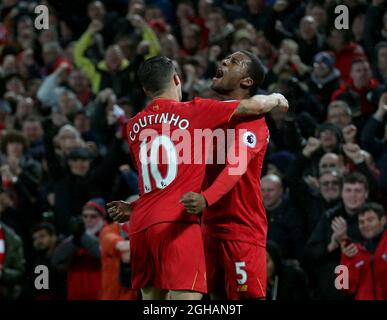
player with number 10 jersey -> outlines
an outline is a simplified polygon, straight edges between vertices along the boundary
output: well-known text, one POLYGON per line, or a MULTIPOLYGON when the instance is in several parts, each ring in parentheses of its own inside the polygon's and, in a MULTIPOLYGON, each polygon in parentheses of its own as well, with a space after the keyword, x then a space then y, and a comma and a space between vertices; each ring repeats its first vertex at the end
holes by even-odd
MULTIPOLYGON (((207 287, 205 273, 204 251, 198 216, 187 214, 179 199, 188 191, 200 192, 204 178, 206 157, 207 152, 201 138, 197 139, 197 130, 204 129, 215 129, 226 124, 232 119, 244 116, 258 116, 269 111, 277 106, 287 108, 287 101, 281 95, 257 96, 245 100, 221 101, 197 98, 188 102, 181 102, 181 83, 170 59, 163 57, 155 57, 146 61, 139 69, 139 77, 146 93, 153 99, 144 110, 128 121, 127 128, 127 137, 132 157, 139 173, 140 197, 133 207, 129 224, 129 232, 131 244, 132 274, 132 285, 134 289, 150 288, 151 293, 154 289, 176 292, 186 292, 207 293, 207 287)), ((186 295, 185 297, 192 299, 197 297, 186 295)))

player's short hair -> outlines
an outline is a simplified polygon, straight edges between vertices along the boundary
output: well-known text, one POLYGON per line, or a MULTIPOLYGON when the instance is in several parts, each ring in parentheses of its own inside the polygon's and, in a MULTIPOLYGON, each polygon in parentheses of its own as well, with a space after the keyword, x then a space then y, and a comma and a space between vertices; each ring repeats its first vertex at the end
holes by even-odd
POLYGON ((262 84, 265 78, 266 73, 266 69, 261 61, 257 56, 250 52, 245 50, 241 50, 240 52, 249 57, 250 61, 248 71, 248 76, 252 78, 254 82, 249 91, 250 95, 254 95, 262 84))
POLYGON ((176 71, 172 60, 164 56, 157 56, 149 59, 143 62, 140 66, 138 70, 138 79, 146 92, 153 96, 159 94, 167 88, 170 81, 172 74, 176 71))
POLYGON ((384 215, 385 217, 385 211, 382 205, 379 204, 375 202, 368 202, 370 203, 366 203, 359 209, 358 213, 358 216, 363 215, 367 212, 372 211, 377 215, 380 220, 384 215))
POLYGON ((370 190, 369 189, 369 185, 366 177, 362 174, 358 172, 352 172, 345 176, 343 180, 343 185, 346 184, 353 184, 358 183, 363 184, 366 191, 370 190))

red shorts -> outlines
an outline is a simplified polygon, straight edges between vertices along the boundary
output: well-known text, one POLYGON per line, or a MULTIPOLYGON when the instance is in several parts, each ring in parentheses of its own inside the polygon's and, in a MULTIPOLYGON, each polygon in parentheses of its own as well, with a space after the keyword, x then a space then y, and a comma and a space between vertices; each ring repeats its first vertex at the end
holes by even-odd
POLYGON ((246 242, 226 240, 216 238, 209 236, 205 236, 204 242, 207 271, 207 282, 209 292, 226 292, 227 299, 235 300, 261 298, 265 298, 266 294, 266 249, 246 242))
POLYGON ((167 290, 185 290, 203 293, 207 293, 204 253, 202 235, 200 225, 195 223, 160 223, 150 227, 145 230, 130 237, 132 273, 132 288, 135 289, 150 287, 167 290))

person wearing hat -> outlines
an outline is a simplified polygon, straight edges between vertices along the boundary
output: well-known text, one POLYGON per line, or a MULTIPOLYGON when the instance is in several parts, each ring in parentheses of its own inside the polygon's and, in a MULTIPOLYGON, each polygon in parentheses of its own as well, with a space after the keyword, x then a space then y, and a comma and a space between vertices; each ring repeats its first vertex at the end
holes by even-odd
POLYGON ((333 92, 339 88, 340 82, 340 75, 339 71, 335 67, 335 58, 328 52, 324 51, 315 55, 313 61, 313 68, 310 77, 307 82, 307 84, 310 93, 313 97, 316 102, 322 106, 322 110, 324 110, 324 118, 326 115, 326 109, 330 102, 333 92))
POLYGON ((70 227, 71 235, 64 240, 56 249, 52 257, 52 264, 57 271, 67 273, 67 300, 96 300, 100 298, 101 276, 101 257, 99 243, 99 235, 106 222, 106 216, 105 201, 101 198, 92 198, 84 204, 81 217, 75 217, 71 220, 70 227))
MULTIPOLYGON (((93 160, 95 155, 92 150, 84 144, 83 140, 79 139, 82 145, 78 146, 77 137, 72 134, 71 138, 73 142, 67 153, 59 156, 51 140, 45 139, 45 154, 51 179, 49 187, 55 197, 53 207, 55 214, 55 221, 59 234, 68 235, 68 223, 70 218, 81 214, 84 203, 89 199, 96 196, 102 196, 109 193, 118 169, 123 152, 121 148, 121 140, 114 139, 106 155, 97 163, 93 160)), ((76 134, 79 131, 75 130, 76 134)))

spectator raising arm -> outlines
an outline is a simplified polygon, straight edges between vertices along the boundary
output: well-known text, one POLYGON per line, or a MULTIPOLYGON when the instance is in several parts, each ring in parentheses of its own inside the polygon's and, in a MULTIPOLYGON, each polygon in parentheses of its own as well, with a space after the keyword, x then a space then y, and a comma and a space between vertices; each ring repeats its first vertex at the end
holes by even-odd
POLYGON ((100 73, 98 73, 95 66, 91 60, 86 57, 86 51, 92 43, 92 39, 93 35, 103 29, 103 24, 97 20, 93 20, 86 31, 76 43, 74 49, 74 56, 75 64, 84 71, 91 83, 93 92, 97 93, 100 85, 101 77, 100 73))

